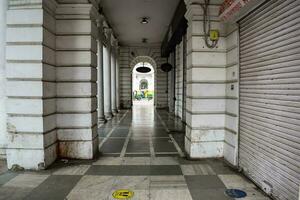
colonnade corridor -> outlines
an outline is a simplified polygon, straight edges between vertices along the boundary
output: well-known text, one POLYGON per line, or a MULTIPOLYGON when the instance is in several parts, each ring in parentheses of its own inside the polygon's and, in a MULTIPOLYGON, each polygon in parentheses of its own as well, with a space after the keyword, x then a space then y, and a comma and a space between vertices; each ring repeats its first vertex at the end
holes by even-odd
POLYGON ((113 195, 115 191, 120 189, 132 191, 133 197, 127 199, 147 200, 231 200, 225 194, 226 188, 240 188, 247 192, 248 196, 241 199, 254 200, 264 200, 268 199, 257 189, 255 185, 227 165, 220 159, 205 159, 194 161, 187 159, 184 154, 184 125, 165 110, 155 110, 153 105, 135 104, 132 110, 122 110, 110 121, 99 127, 99 146, 100 154, 93 160, 87 161, 69 160, 61 159, 55 162, 49 169, 42 171, 29 171, 5 172, 5 168, 0 168, 0 199, 11 200, 19 199, 38 200, 44 199, 55 200, 65 199, 72 200, 104 200, 115 199, 113 195))

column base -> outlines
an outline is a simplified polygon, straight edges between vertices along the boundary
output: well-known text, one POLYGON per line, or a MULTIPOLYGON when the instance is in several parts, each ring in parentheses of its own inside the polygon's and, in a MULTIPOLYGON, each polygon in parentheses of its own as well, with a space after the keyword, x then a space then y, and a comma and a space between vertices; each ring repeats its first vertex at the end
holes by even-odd
POLYGON ((111 120, 113 116, 111 112, 107 113, 105 113, 105 119, 107 120, 111 120))
POLYGON ((71 141, 61 142, 59 143, 59 147, 60 157, 64 158, 79 159, 93 159, 97 152, 98 148, 98 139, 97 137, 90 141, 71 141))
POLYGON ((21 169, 32 170, 41 170, 45 169, 49 166, 56 160, 57 156, 56 149, 57 151, 57 143, 56 143, 45 149, 7 149, 7 161, 8 169, 13 169, 11 168, 17 167, 21 169))
POLYGON ((101 124, 99 125, 106 123, 107 120, 106 120, 104 116, 102 117, 98 117, 98 124, 101 124))
POLYGON ((5 160, 6 158, 6 148, 0 148, 0 160, 5 160))
POLYGON ((224 142, 224 130, 222 129, 206 129, 202 130, 196 129, 192 129, 188 126, 186 126, 185 148, 185 150, 190 159, 212 158, 217 158, 222 157, 224 156, 223 152, 224 142))
POLYGON ((115 115, 119 112, 118 111, 117 109, 113 109, 112 112, 113 115, 115 115))

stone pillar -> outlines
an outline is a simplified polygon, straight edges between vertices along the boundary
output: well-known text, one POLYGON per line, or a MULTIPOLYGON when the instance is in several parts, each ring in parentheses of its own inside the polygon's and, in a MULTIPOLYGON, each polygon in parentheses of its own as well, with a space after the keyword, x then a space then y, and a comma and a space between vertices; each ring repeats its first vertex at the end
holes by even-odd
POLYGON ((116 57, 116 101, 117 111, 121 110, 120 109, 120 80, 119 82, 120 78, 120 73, 119 58, 119 47, 117 47, 116 50, 116 55, 115 53, 116 57))
POLYGON ((51 0, 29 1, 31 0, 20 0, 18 1, 9 1, 9 8, 7 12, 6 72, 7 82, 6 86, 7 102, 6 113, 7 111, 7 120, 8 138, 7 157, 8 169, 16 166, 28 169, 42 169, 48 166, 55 161, 57 154, 56 119, 56 110, 55 99, 56 95, 55 58, 55 28, 55 12, 56 2, 51 0))
POLYGON ((57 79, 57 125, 59 145, 59 156, 64 158, 85 159, 92 159, 97 151, 98 147, 97 120, 98 115, 97 112, 97 41, 98 31, 96 21, 99 17, 96 5, 88 4, 59 4, 56 14, 56 38, 57 50, 56 57, 57 71, 56 75, 57 79))
POLYGON ((172 65, 173 67, 171 71, 169 72, 168 73, 168 98, 169 112, 173 114, 174 114, 175 110, 175 99, 174 101, 175 96, 174 89, 175 85, 174 74, 176 69, 175 56, 175 51, 171 53, 170 54, 169 61, 172 65))
POLYGON ((112 41, 111 58, 111 97, 112 113, 115 115, 117 113, 116 98, 116 54, 117 42, 113 37, 112 41))
POLYGON ((6 83, 5 66, 6 61, 5 58, 6 35, 6 20, 7 4, 7 0, 2 0, 0 3, 0 159, 6 157, 6 152, 7 140, 6 119, 6 111, 5 107, 6 103, 6 98, 5 87, 6 83))
POLYGON ((107 120, 108 118, 108 120, 112 118, 111 96, 111 42, 110 44, 112 31, 111 29, 105 29, 106 41, 106 47, 104 53, 105 53, 104 60, 104 78, 104 113, 107 120))
POLYGON ((226 100, 226 47, 224 39, 225 31, 224 27, 218 20, 218 14, 219 6, 215 4, 209 6, 209 12, 211 19, 211 28, 220 30, 220 37, 218 48, 211 49, 206 46, 204 37, 203 22, 203 10, 201 7, 202 0, 185 0, 187 7, 186 17, 188 21, 187 40, 187 98, 186 121, 186 129, 185 148, 188 154, 192 158, 223 157, 223 152, 226 112, 225 108, 226 100))
POLYGON ((104 17, 102 16, 100 16, 97 22, 98 30, 98 54, 98 70, 97 68, 98 74, 98 117, 98 123, 101 124, 105 123, 106 120, 104 114, 104 94, 103 67, 103 53, 104 55, 103 48, 103 41, 104 37, 103 28, 103 23, 104 17))

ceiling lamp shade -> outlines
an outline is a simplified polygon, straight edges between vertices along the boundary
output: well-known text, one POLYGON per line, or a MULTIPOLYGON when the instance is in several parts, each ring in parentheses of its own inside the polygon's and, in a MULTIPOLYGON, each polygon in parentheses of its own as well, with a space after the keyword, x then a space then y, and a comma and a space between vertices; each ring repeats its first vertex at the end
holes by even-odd
POLYGON ((141 24, 148 24, 149 22, 149 18, 147 17, 143 17, 141 21, 141 24))
POLYGON ((138 67, 136 70, 137 72, 142 73, 148 73, 152 70, 148 67, 142 66, 143 67, 138 67))
POLYGON ((171 64, 167 63, 165 63, 161 65, 161 70, 165 72, 170 72, 172 69, 173 68, 171 64))

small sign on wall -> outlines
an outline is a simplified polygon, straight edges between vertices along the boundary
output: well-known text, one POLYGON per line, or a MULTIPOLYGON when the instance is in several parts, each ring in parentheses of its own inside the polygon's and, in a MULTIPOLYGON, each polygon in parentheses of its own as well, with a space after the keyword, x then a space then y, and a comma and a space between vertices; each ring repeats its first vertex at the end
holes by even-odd
POLYGON ((236 22, 252 10, 256 8, 256 7, 261 4, 266 0, 224 0, 224 1, 220 8, 219 12, 219 16, 222 22, 236 22))

